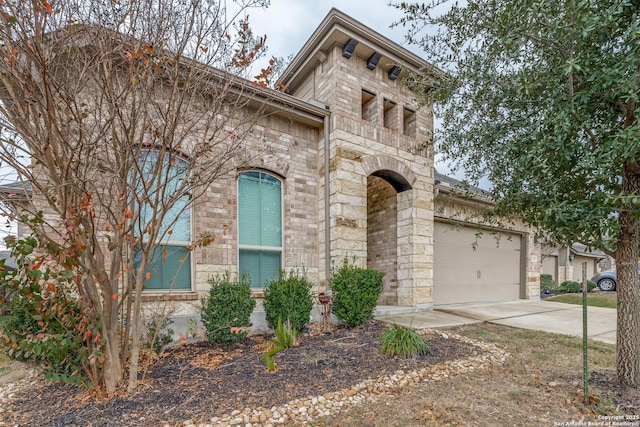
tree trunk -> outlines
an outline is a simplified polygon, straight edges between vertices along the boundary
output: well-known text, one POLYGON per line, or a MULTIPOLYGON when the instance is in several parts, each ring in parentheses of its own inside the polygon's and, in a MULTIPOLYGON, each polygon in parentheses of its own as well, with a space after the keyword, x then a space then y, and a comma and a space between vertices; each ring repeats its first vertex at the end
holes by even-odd
POLYGON ((117 324, 108 329, 103 327, 103 336, 105 337, 106 341, 104 348, 105 354, 104 353, 105 359, 102 374, 106 392, 108 394, 113 394, 123 378, 123 372, 120 357, 120 352, 119 339, 116 332, 117 324))
MULTIPOLYGON (((620 208, 619 215, 620 233, 618 237, 616 262, 617 278, 617 376, 620 383, 634 387, 640 386, 640 292, 638 268, 639 221, 635 216, 632 207, 620 208)), ((637 175, 625 168, 622 184, 623 193, 636 195, 640 193, 640 182, 637 175)))
MULTIPOLYGON (((133 295, 134 300, 133 304, 132 319, 128 319, 131 323, 132 327, 131 331, 132 335, 131 355, 129 369, 129 377, 128 392, 132 393, 137 386, 137 380, 140 344, 141 322, 141 305, 142 281, 142 275, 140 272, 136 275, 135 286, 135 291, 133 295)), ((146 261, 144 253, 142 263, 146 261)))

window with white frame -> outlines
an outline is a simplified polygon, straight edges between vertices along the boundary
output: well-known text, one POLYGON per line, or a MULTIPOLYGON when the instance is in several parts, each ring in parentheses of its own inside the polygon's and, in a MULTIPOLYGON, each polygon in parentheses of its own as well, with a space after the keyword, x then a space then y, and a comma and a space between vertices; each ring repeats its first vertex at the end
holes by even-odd
POLYGON ((238 202, 239 270, 241 274, 246 271, 250 274, 252 287, 257 288, 262 288, 267 280, 278 278, 282 263, 282 181, 271 175, 261 171, 249 171, 240 173, 238 181, 238 202))
MULTIPOLYGON (((143 164, 142 174, 149 178, 143 180, 150 189, 148 193, 148 201, 140 206, 140 225, 139 230, 145 230, 147 225, 153 220, 155 214, 152 204, 162 205, 168 202, 173 204, 165 214, 161 227, 156 249, 145 273, 145 291, 191 290, 191 254, 187 247, 191 240, 191 208, 189 199, 186 195, 176 200, 171 200, 179 190, 186 176, 186 161, 174 155, 166 154, 160 161, 160 154, 153 150, 145 150, 141 153, 143 164), (157 163, 162 160, 162 170, 158 174, 157 163), (164 184, 164 189, 158 189, 158 182, 164 184), (156 181, 156 184, 149 185, 149 181, 156 181), (162 175, 160 179, 153 178, 162 175)), ((140 248, 137 248, 134 257, 134 265, 140 262, 140 248)), ((149 243, 144 238, 148 235, 143 232, 143 243, 149 243)))

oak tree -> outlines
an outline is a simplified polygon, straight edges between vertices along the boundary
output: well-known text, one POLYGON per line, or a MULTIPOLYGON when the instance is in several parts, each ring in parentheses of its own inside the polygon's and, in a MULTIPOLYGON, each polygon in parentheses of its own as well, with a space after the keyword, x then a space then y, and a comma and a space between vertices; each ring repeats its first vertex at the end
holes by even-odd
POLYGON ((437 0, 428 4, 402 2, 396 5, 406 13, 400 23, 409 27, 409 38, 423 48, 427 59, 444 71, 439 83, 417 79, 410 82, 422 91, 426 100, 437 100, 443 122, 435 148, 455 165, 464 169, 473 183, 487 177, 491 183, 496 215, 506 218, 515 215, 544 233, 555 243, 567 245, 577 242, 602 250, 616 257, 618 283, 617 376, 622 383, 640 387, 640 288, 638 280, 638 259, 640 208, 640 126, 638 122, 640 94, 640 2, 633 0, 597 0, 521 1, 475 0, 461 3, 437 0))

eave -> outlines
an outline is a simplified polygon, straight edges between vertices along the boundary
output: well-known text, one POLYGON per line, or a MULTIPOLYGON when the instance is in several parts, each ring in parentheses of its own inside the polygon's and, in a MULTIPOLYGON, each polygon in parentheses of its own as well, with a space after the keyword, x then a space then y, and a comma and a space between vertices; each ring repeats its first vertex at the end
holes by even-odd
POLYGON ((370 28, 356 21, 336 8, 332 8, 328 14, 281 75, 280 80, 289 92, 293 92, 304 80, 307 75, 321 62, 325 60, 329 51, 336 45, 343 47, 348 40, 352 39, 358 42, 353 55, 367 59, 374 52, 382 56, 377 66, 388 72, 395 64, 405 68, 399 76, 399 78, 407 77, 409 69, 413 72, 429 75, 436 79, 445 73, 418 56, 370 28))

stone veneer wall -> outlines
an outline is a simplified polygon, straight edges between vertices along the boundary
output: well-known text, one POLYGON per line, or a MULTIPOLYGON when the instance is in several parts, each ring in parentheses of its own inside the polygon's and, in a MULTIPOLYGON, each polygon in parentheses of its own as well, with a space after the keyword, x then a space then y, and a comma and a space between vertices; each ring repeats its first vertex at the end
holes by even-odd
POLYGON ((397 305, 397 198, 397 194, 393 187, 383 179, 369 175, 367 189, 367 249, 367 266, 385 273, 383 291, 379 300, 379 305, 397 305))
MULTIPOLYGON (((433 230, 433 151, 427 146, 433 127, 432 109, 427 106, 419 109, 413 103, 415 96, 398 81, 389 80, 382 68, 368 71, 364 59, 355 56, 349 59, 342 57, 340 46, 327 53, 327 59, 317 66, 313 74, 313 91, 306 84, 299 95, 325 103, 331 108, 330 135, 330 216, 328 220, 331 234, 330 253, 332 264, 340 263, 342 259, 355 257, 360 265, 367 266, 368 246, 367 177, 380 170, 391 171, 410 184, 411 189, 397 194, 397 245, 395 249, 397 256, 397 288, 394 298, 398 306, 427 307, 432 306, 433 230), (403 121, 403 107, 416 111, 415 136, 405 135, 400 125, 403 121), (366 106, 375 110, 363 119, 361 110, 363 89, 375 95, 374 101, 366 106), (387 126, 394 124, 395 129, 384 127, 384 99, 395 101, 396 107, 387 111, 387 126)), ((324 167, 320 166, 319 175, 320 243, 324 245, 324 167)), ((320 251, 320 277, 324 276, 324 254, 320 251)), ((323 166, 324 142, 321 138, 319 150, 323 166)))
MULTIPOLYGON (((319 284, 318 197, 318 143, 323 130, 293 120, 288 116, 271 115, 260 119, 251 132, 252 139, 247 141, 247 149, 243 157, 251 159, 248 168, 254 168, 269 172, 282 179, 283 187, 283 249, 282 264, 285 269, 304 268, 311 282, 319 284)), ((203 248, 196 248, 192 254, 192 292, 172 292, 170 296, 165 293, 144 293, 144 308, 149 312, 164 310, 175 316, 190 316, 199 314, 200 299, 210 288, 208 281, 211 276, 227 271, 236 272, 238 267, 237 228, 237 169, 233 169, 231 173, 211 183, 204 196, 195 201, 192 210, 192 238, 207 232, 215 237, 214 242, 203 248)), ((50 212, 45 203, 34 201, 45 208, 45 217, 55 225, 58 221, 56 215, 50 212)), ((27 227, 19 226, 19 231, 23 236, 27 227)), ((35 195, 36 199, 43 196, 35 195)))
MULTIPOLYGON (((279 117, 271 116, 254 129, 258 141, 265 140, 269 145, 269 151, 253 162, 250 167, 267 171, 282 179, 283 187, 283 269, 304 268, 311 281, 315 284, 319 283, 318 198, 318 181, 317 177, 318 163, 317 142, 319 138, 320 130, 279 117)), ((210 289, 207 280, 214 274, 228 270, 237 271, 238 256, 237 203, 237 174, 218 181, 210 186, 205 197, 199 201, 194 210, 194 233, 212 232, 216 238, 212 244, 197 251, 195 257, 195 287, 200 295, 210 289)))
MULTIPOLYGON (((292 120, 288 117, 272 116, 262 118, 252 133, 254 139, 247 142, 247 158, 252 158, 247 169, 259 169, 273 174, 283 181, 283 246, 282 263, 284 269, 303 268, 314 285, 319 283, 318 198, 318 140, 322 130, 292 120)), ((208 281, 211 276, 228 271, 236 273, 238 265, 237 192, 237 169, 228 175, 221 177, 210 185, 204 196, 195 201, 192 210, 192 237, 210 232, 215 238, 214 242, 203 248, 196 248, 192 254, 192 292, 173 292, 167 299, 163 293, 145 293, 145 309, 149 312, 165 310, 176 316, 199 314, 200 299, 210 288, 208 281)), ((55 223, 55 216, 48 214, 51 220, 55 223)))

